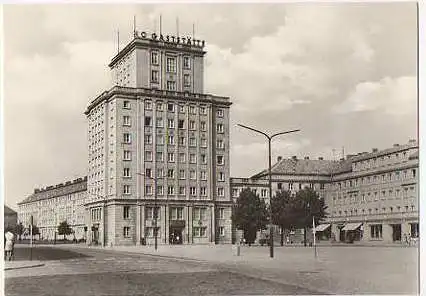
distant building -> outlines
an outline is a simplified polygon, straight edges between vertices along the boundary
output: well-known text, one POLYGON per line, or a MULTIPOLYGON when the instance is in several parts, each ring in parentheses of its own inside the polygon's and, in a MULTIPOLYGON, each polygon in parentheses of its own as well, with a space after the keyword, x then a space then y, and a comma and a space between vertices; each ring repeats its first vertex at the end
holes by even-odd
MULTIPOLYGON (((293 157, 289 159, 278 158, 277 163, 271 168, 273 193, 279 190, 289 190, 294 193, 303 188, 307 187, 315 189, 319 194, 320 198, 324 198, 328 215, 323 224, 317 226, 317 235, 319 239, 342 241, 360 241, 370 243, 382 243, 401 242, 405 235, 415 237, 419 236, 418 181, 418 146, 416 140, 410 140, 406 145, 395 145, 391 148, 383 150, 373 149, 371 153, 360 153, 356 155, 350 155, 339 161, 325 160, 321 158, 315 159, 293 157)), ((265 170, 249 178, 231 178, 231 195, 235 201, 242 189, 250 188, 269 204, 268 171, 265 170)))
POLYGON ((135 31, 134 39, 115 56, 109 65, 114 86, 97 97, 89 105, 85 113, 88 120, 88 199, 86 206, 89 213, 89 242, 104 245, 132 245, 144 243, 154 244, 154 230, 158 228, 158 244, 224 243, 231 242, 231 199, 229 195, 229 110, 231 103, 228 97, 220 97, 204 93, 204 42, 184 37, 165 36, 135 31), (158 222, 155 226, 154 211, 158 211, 158 222))
POLYGON ((4 206, 4 230, 9 229, 14 229, 17 224, 17 212, 5 205, 4 206))
POLYGON ((86 212, 84 207, 84 203, 87 195, 87 176, 56 185, 34 190, 34 193, 18 204, 18 221, 22 223, 24 227, 28 229, 31 215, 33 216, 33 224, 39 228, 40 232, 40 239, 54 240, 58 227, 61 222, 66 221, 71 227, 74 232, 69 238, 73 238, 75 234, 76 239, 81 239, 85 237, 85 226, 86 212))

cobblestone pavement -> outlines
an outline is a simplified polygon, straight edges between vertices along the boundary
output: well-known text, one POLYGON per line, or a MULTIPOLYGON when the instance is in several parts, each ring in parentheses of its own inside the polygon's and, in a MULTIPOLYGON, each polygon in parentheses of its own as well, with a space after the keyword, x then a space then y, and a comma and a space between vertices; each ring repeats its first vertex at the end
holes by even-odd
POLYGON ((314 291, 292 285, 288 285, 256 278, 223 269, 211 263, 161 258, 139 254, 122 253, 96 249, 77 249, 86 256, 62 260, 44 260, 45 266, 19 270, 10 270, 5 272, 5 287, 6 295, 29 295, 33 296, 42 295, 163 295, 266 295, 299 294, 317 294, 314 291))

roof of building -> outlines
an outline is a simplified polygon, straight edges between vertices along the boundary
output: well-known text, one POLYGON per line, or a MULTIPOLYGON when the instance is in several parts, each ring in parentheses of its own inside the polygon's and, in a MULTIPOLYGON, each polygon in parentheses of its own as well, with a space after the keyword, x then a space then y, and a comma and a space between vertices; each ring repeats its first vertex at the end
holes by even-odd
POLYGON ((357 155, 353 156, 352 161, 357 161, 364 160, 372 158, 386 155, 394 153, 412 148, 418 148, 418 144, 416 140, 410 140, 407 144, 403 144, 399 145, 400 144, 394 144, 394 146, 390 148, 379 150, 375 148, 372 149, 373 152, 369 153, 363 152, 365 153, 360 153, 357 155))
POLYGON ((40 189, 36 188, 33 193, 22 201, 18 205, 46 199, 64 195, 82 191, 87 190, 87 175, 83 178, 79 178, 72 181, 69 181, 55 185, 45 187, 40 189))
POLYGON ((412 159, 418 159, 419 157, 419 151, 417 151, 413 153, 409 156, 410 161, 412 159))
POLYGON ((6 205, 4 205, 4 213, 5 217, 7 215, 13 215, 18 213, 6 205))

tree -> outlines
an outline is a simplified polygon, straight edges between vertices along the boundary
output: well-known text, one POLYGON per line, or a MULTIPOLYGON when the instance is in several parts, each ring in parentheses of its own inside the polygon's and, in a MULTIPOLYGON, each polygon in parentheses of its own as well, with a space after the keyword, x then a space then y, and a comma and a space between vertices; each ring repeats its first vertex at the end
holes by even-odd
POLYGON ((240 194, 234 207, 233 215, 232 216, 232 220, 238 230, 243 230, 246 241, 249 245, 255 241, 256 237, 256 233, 258 230, 265 229, 268 222, 268 218, 266 206, 265 202, 258 197, 253 191, 246 187, 240 194))
POLYGON ((39 226, 33 225, 32 228, 32 234, 33 236, 38 235, 40 235, 40 231, 38 227, 39 226))
POLYGON ((72 233, 72 229, 71 228, 67 222, 66 220, 62 222, 61 222, 58 227, 58 234, 60 235, 64 235, 64 241, 66 238, 65 236, 70 234, 72 233))
POLYGON ((315 220, 315 225, 317 225, 324 219, 327 214, 326 212, 327 206, 326 207, 324 199, 320 198, 317 192, 310 188, 306 188, 301 190, 296 193, 296 197, 302 202, 302 210, 303 208, 302 214, 298 223, 300 227, 304 228, 304 244, 306 247, 306 237, 307 229, 311 227, 313 219, 315 220))
POLYGON ((20 223, 16 225, 15 230, 16 235, 18 235, 19 239, 20 241, 21 239, 21 235, 22 235, 24 231, 24 227, 21 221, 20 223))
POLYGON ((292 230, 299 227, 301 218, 304 215, 303 210, 303 202, 293 194, 289 191, 278 191, 271 201, 272 207, 273 223, 281 228, 281 247, 284 243, 284 230, 292 230))

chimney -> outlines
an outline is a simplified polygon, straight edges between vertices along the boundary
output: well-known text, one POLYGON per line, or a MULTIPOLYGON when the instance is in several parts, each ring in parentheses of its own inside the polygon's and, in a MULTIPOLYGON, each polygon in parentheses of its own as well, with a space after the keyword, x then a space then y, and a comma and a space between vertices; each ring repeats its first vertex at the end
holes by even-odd
POLYGON ((277 162, 280 162, 282 160, 282 156, 278 156, 277 158, 277 162))
POLYGON ((324 158, 322 157, 318 157, 318 160, 324 160, 324 158))
POLYGON ((372 148, 372 151, 373 153, 378 152, 378 148, 372 148))
POLYGON ((394 146, 395 148, 400 146, 398 145, 400 144, 393 144, 393 148, 394 146))
POLYGON ((304 158, 305 160, 309 160, 309 156, 305 156, 304 158))
POLYGON ((293 161, 294 160, 297 160, 297 156, 292 156, 293 161))

